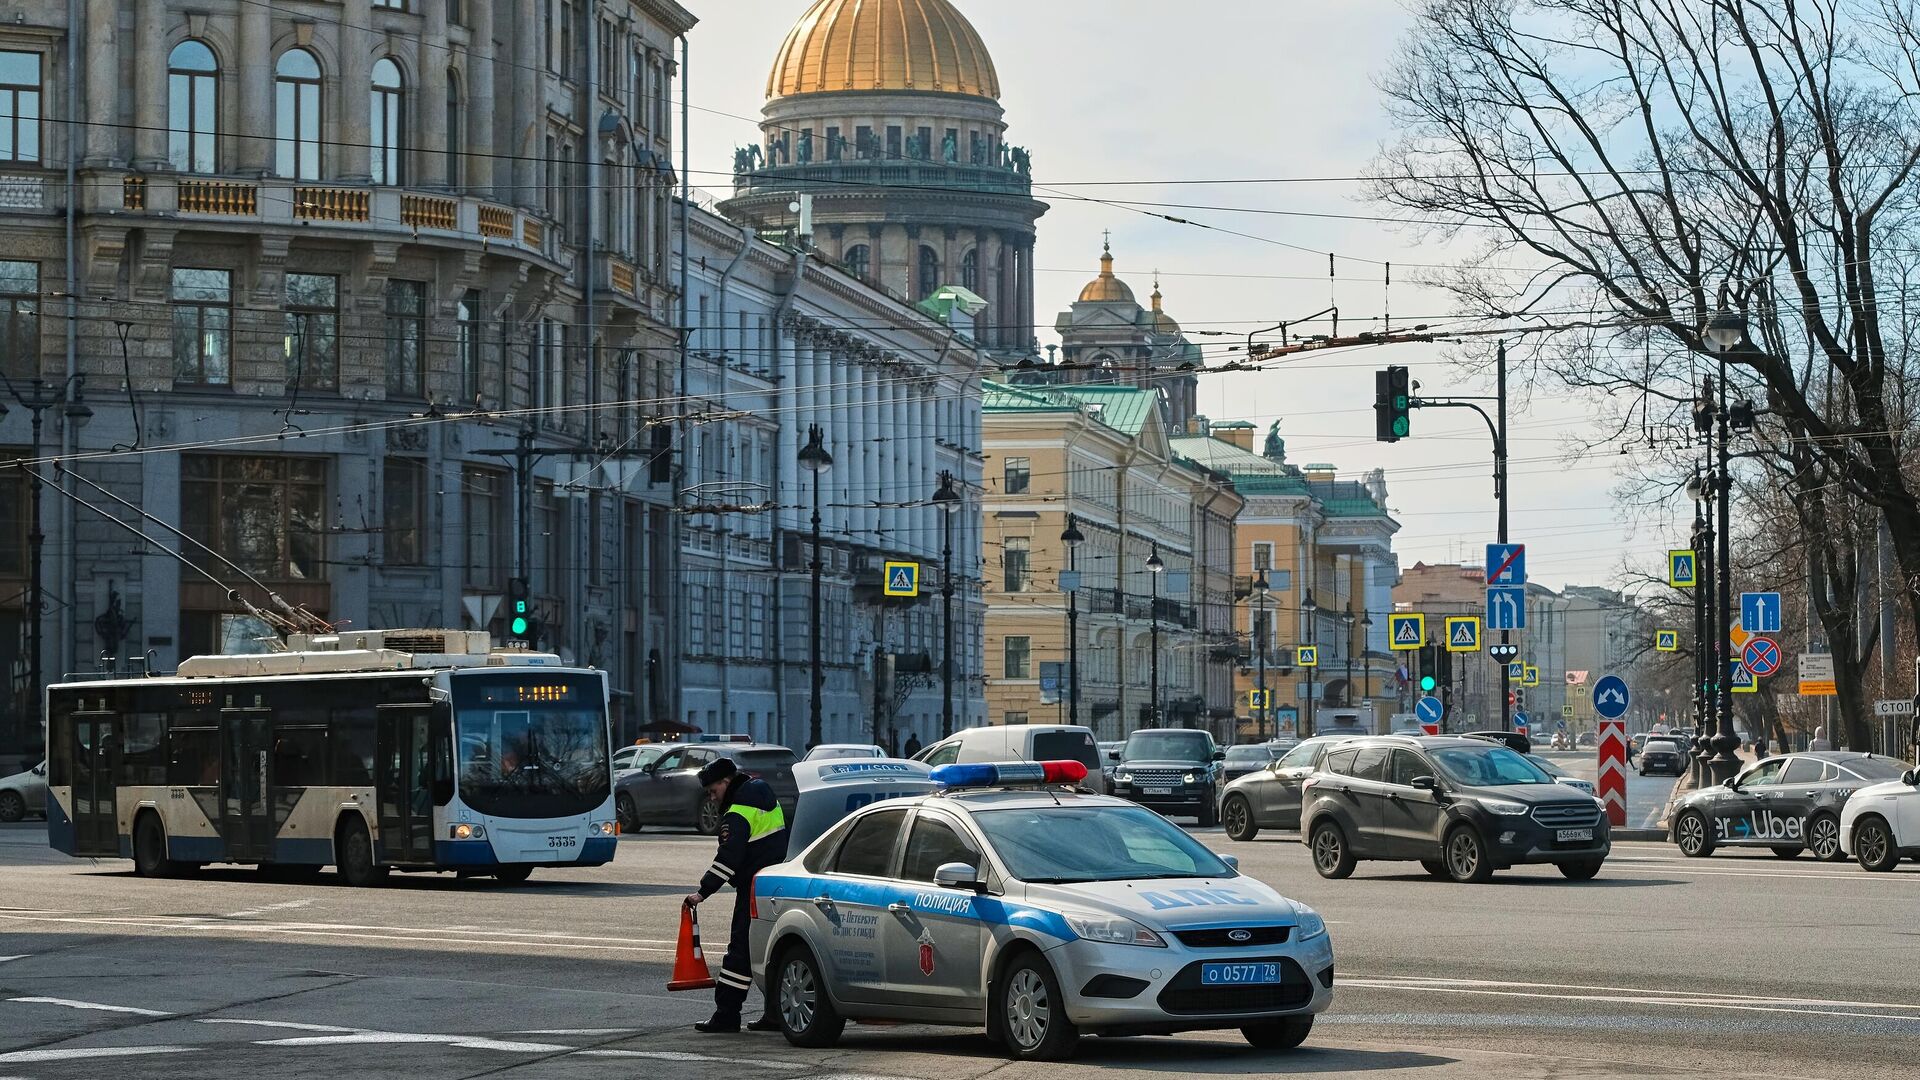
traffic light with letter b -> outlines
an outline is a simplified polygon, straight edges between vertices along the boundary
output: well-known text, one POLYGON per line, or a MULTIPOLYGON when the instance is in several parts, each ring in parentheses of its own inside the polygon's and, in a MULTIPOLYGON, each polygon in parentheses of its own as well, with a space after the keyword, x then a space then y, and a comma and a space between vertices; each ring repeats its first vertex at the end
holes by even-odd
POLYGON ((507 599, 507 638, 510 643, 532 646, 538 638, 538 622, 534 615, 531 603, 530 586, 528 579, 515 577, 509 580, 507 599))
POLYGON ((1381 442, 1395 442, 1410 435, 1411 384, 1408 368, 1401 366, 1391 366, 1376 372, 1376 439, 1381 442))

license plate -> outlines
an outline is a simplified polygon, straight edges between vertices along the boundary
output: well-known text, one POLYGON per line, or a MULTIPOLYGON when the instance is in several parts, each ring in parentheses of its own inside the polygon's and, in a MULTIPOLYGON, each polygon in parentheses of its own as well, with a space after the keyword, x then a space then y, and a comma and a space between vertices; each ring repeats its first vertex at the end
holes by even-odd
POLYGON ((1282 982, 1280 963, 1207 963, 1202 965, 1201 980, 1203 986, 1240 985, 1270 985, 1282 982))
POLYGON ((1561 829, 1556 832, 1556 842, 1589 841, 1593 840, 1593 831, 1590 827, 1586 829, 1561 829))
POLYGON ((1143 795, 1170 795, 1173 790, 1169 787, 1142 787, 1140 790, 1143 795))

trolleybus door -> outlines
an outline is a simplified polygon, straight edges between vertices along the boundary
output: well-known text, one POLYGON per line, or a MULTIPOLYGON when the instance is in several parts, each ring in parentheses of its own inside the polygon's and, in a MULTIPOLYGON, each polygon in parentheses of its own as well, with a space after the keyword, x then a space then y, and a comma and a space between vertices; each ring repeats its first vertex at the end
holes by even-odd
POLYGON ((266 709, 227 709, 222 711, 221 832, 229 862, 256 862, 270 860, 275 826, 267 799, 269 750, 268 725, 270 714, 266 709))
POLYGON ((433 811, 430 726, 431 709, 425 704, 379 705, 378 710, 378 809, 383 861, 394 863, 429 863, 433 861, 433 811))
POLYGON ((76 854, 117 853, 119 849, 115 778, 118 762, 115 740, 115 718, 112 714, 75 712, 72 717, 72 809, 76 854))

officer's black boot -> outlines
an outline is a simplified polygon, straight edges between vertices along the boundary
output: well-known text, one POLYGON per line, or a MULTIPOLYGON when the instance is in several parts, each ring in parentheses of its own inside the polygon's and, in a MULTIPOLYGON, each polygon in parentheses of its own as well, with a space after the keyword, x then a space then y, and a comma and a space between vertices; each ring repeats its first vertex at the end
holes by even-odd
POLYGON ((741 1029, 739 1013, 726 1014, 717 1011, 712 1017, 704 1021, 696 1022, 694 1026, 697 1032, 706 1033, 737 1034, 741 1029))

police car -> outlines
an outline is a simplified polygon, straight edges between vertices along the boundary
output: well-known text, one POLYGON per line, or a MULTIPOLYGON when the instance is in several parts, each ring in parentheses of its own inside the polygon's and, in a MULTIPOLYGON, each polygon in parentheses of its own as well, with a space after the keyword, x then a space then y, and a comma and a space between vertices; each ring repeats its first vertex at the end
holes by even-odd
MULTIPOLYGON (((1128 802, 1075 790, 1087 773, 1079 761, 944 765, 929 771, 936 793, 865 801, 788 862, 760 871, 752 886, 751 954, 788 1041, 799 1046, 830 1046, 849 1020, 984 1026, 1017 1059, 1060 1059, 1071 1055, 1080 1034, 1134 1035, 1237 1027, 1256 1048, 1290 1048, 1301 1043, 1332 998, 1333 952, 1322 916, 1253 879, 1156 813, 1128 802)), ((837 807, 854 800, 829 787, 817 797, 837 807)), ((803 791, 798 816, 808 816, 809 792, 803 791)))

